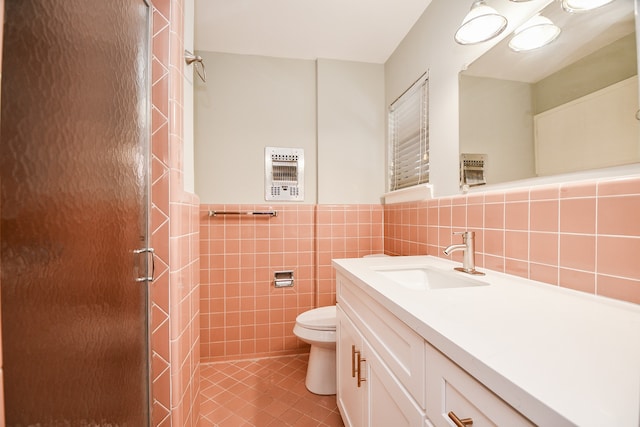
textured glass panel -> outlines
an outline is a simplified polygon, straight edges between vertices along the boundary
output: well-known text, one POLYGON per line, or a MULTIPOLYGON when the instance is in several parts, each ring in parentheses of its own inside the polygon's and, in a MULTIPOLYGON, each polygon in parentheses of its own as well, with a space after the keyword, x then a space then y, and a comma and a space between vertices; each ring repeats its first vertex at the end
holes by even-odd
POLYGON ((142 0, 6 0, 3 56, 0 149, 1 198, 2 328, 7 426, 144 426, 148 424, 147 284, 134 281, 145 274, 146 262, 132 251, 147 246, 148 106, 148 8, 142 0))

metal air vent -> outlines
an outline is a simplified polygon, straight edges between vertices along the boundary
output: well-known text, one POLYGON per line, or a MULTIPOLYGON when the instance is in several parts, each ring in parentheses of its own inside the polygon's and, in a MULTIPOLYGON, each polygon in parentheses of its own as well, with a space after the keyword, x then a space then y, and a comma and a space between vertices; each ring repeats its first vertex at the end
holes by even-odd
POLYGON ((299 148, 265 147, 265 200, 304 201, 304 150, 299 148))
POLYGON ((471 187, 486 184, 486 176, 487 154, 476 154, 462 153, 460 156, 460 187, 467 186, 471 187))

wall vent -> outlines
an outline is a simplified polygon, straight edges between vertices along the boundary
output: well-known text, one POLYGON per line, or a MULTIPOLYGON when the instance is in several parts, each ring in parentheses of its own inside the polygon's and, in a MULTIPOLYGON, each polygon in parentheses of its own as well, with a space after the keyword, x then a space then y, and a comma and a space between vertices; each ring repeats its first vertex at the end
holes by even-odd
POLYGON ((460 187, 468 186, 471 187, 486 184, 486 178, 487 154, 476 154, 462 153, 460 156, 460 187))
POLYGON ((299 148, 265 147, 265 200, 304 201, 304 150, 299 148))

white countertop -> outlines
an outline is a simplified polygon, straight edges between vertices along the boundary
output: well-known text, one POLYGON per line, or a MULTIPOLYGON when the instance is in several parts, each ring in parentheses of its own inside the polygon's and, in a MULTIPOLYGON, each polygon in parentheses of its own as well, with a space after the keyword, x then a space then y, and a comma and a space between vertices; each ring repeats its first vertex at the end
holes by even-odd
POLYGON ((601 427, 640 426, 640 306, 586 294, 483 269, 487 276, 460 275, 491 283, 487 286, 432 290, 409 290, 386 278, 371 268, 398 266, 426 266, 447 271, 460 264, 430 256, 337 259, 332 262, 337 270, 378 301, 442 352, 533 422, 542 426, 572 425, 601 427))

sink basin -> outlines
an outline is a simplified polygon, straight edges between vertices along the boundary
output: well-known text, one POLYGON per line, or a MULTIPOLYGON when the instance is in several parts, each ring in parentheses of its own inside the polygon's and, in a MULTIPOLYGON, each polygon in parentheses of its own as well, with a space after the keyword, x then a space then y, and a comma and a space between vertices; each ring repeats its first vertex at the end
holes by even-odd
POLYGON ((482 286, 487 286, 489 283, 464 276, 464 273, 459 273, 452 271, 442 271, 427 267, 407 267, 385 267, 373 268, 377 273, 382 275, 393 281, 403 287, 412 290, 432 290, 482 286))

